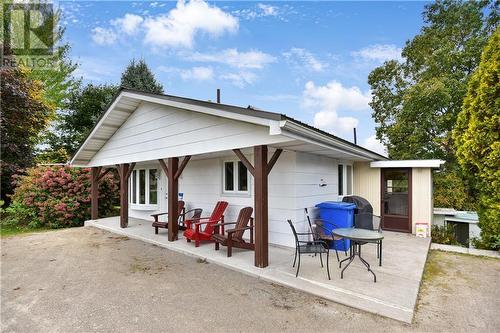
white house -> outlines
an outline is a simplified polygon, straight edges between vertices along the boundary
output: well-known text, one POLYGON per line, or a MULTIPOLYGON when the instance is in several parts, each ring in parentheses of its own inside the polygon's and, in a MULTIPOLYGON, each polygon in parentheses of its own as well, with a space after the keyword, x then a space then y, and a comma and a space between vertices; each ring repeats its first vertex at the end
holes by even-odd
MULTIPOLYGON (((305 220, 304 209, 325 201, 339 201, 343 196, 353 194, 365 197, 373 205, 375 214, 382 216, 384 229, 415 233, 415 223, 432 224, 432 169, 438 168, 442 161, 430 160, 392 161, 374 152, 281 114, 174 96, 153 94, 122 88, 71 161, 74 167, 93 167, 92 219, 97 219, 97 183, 102 172, 109 168, 118 167, 121 181, 121 226, 126 227, 129 216, 150 220, 153 213, 172 211, 177 207, 178 193, 182 194, 188 208, 202 208, 207 215, 218 200, 230 202, 225 219, 232 220, 243 206, 253 206, 255 221, 255 264, 260 267, 266 267, 268 242, 293 247, 293 238, 286 219, 301 222, 305 220)), ((176 221, 176 214, 169 214, 169 240, 174 241, 176 237, 173 226, 176 221)))

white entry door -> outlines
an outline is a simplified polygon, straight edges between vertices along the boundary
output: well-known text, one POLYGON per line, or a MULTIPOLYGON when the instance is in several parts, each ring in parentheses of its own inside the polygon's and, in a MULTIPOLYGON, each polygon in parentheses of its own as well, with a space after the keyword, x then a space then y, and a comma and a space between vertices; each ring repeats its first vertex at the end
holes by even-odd
MULTIPOLYGON (((159 209, 158 213, 168 212, 167 195, 168 185, 167 181, 167 177, 163 170, 159 168, 160 171, 159 176, 160 174, 159 183, 159 193, 158 198, 159 200, 158 205, 159 209)), ((166 222, 167 220, 167 215, 162 215, 159 217, 160 221, 166 222)))

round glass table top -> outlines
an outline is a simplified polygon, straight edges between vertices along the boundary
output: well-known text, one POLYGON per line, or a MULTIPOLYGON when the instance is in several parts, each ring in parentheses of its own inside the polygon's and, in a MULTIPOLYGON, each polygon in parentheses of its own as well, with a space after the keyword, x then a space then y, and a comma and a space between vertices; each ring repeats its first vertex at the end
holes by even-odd
POLYGON ((384 238, 382 233, 376 231, 363 229, 349 228, 338 228, 331 231, 334 235, 348 239, 354 240, 369 241, 373 241, 380 240, 384 238))

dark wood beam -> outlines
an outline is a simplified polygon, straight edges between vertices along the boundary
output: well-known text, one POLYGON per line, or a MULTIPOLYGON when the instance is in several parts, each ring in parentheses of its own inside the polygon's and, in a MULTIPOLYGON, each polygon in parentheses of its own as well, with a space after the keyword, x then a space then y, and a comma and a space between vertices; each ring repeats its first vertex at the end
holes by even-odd
POLYGON ((130 165, 126 163, 118 165, 118 170, 120 177, 120 228, 124 228, 128 227, 128 176, 130 176, 130 165))
POLYGON ((268 176, 283 151, 282 149, 277 149, 273 154, 268 164, 267 165, 267 174, 268 176))
POLYGON ((167 177, 169 173, 168 168, 164 160, 162 159, 157 160, 159 161, 160 165, 162 168, 167 177))
POLYGON ((99 175, 101 171, 102 167, 92 167, 91 170, 91 219, 93 220, 98 219, 98 205, 99 189, 98 185, 99 179, 99 175))
POLYGON ((128 170, 126 176, 126 177, 127 182, 132 172, 135 167, 136 163, 134 162, 130 164, 128 168, 128 170))
POLYGON ((121 172, 122 171, 121 166, 120 164, 116 164, 116 169, 120 178, 122 177, 121 172))
POLYGON ((97 180, 99 181, 108 173, 113 170, 112 168, 108 168, 103 171, 105 172, 101 172, 99 175, 97 180))
POLYGON ((233 152, 237 155, 240 160, 245 166, 250 173, 255 177, 255 170, 254 168, 245 156, 241 151, 240 149, 233 149, 233 152))
POLYGON ((191 155, 187 155, 189 156, 185 156, 178 169, 174 176, 175 179, 177 180, 180 176, 182 173, 184 169, 187 165, 190 159, 191 159, 191 155))
POLYGON ((254 199, 255 233, 255 266, 263 268, 268 266, 268 170, 268 161, 267 163, 268 148, 266 145, 254 146, 254 199))
POLYGON ((179 216, 178 207, 178 181, 175 177, 178 171, 179 161, 178 157, 173 157, 168 159, 168 175, 167 173, 168 181, 168 241, 175 241, 178 236, 178 214, 179 216))

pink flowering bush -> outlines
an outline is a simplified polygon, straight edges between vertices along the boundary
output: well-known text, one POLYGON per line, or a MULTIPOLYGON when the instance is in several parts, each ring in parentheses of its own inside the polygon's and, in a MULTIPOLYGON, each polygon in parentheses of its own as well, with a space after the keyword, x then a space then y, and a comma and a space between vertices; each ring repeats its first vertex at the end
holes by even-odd
MULTIPOLYGON (((66 166, 39 166, 28 169, 25 175, 17 177, 15 181, 16 188, 12 198, 12 205, 6 209, 7 219, 10 223, 32 227, 44 227, 55 228, 77 226, 81 226, 85 220, 90 219, 90 169, 71 168, 66 166)), ((108 216, 113 210, 113 206, 117 203, 118 187, 112 173, 108 173, 99 183, 99 216, 108 216)))

